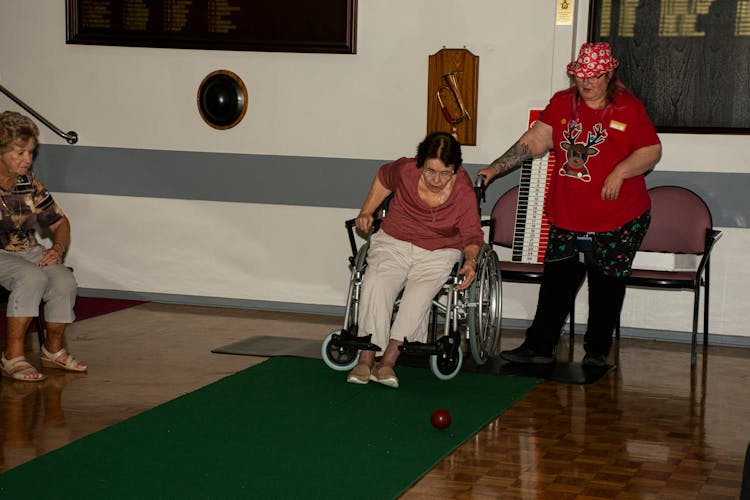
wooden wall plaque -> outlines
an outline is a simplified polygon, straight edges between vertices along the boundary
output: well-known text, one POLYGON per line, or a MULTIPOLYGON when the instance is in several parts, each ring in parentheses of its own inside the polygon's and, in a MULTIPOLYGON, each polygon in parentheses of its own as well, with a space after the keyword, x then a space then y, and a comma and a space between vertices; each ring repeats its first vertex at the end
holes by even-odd
POLYGON ((448 49, 444 48, 429 57, 428 76, 427 132, 443 131, 453 134, 462 145, 476 145, 477 102, 478 88, 478 64, 479 58, 466 49, 448 49))

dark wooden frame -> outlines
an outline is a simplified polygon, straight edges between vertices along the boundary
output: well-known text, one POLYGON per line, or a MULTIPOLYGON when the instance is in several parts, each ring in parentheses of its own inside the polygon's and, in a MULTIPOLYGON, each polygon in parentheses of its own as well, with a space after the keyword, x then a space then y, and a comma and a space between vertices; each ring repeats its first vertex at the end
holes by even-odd
POLYGON ((84 6, 89 0, 66 0, 66 43, 73 44, 220 50, 293 52, 356 54, 357 0, 291 0, 248 3, 237 0, 217 0, 239 10, 235 16, 242 21, 228 33, 217 33, 208 29, 209 9, 209 0, 193 0, 192 4, 185 7, 189 12, 186 31, 176 32, 165 29, 164 6, 169 0, 153 0, 144 3, 144 8, 154 9, 155 14, 147 27, 139 30, 125 29, 122 12, 125 0, 95 0, 98 4, 107 5, 115 14, 109 17, 113 26, 105 27, 84 26, 84 6), (113 23, 119 19, 121 23, 113 23))
POLYGON ((726 31, 728 23, 722 23, 724 13, 719 8, 731 9, 715 1, 716 9, 701 20, 705 37, 685 36, 659 37, 659 2, 650 2, 636 8, 636 16, 640 8, 653 9, 647 14, 645 10, 635 23, 634 34, 628 37, 615 35, 619 32, 619 0, 611 0, 609 36, 601 37, 601 7, 605 0, 591 0, 589 12, 588 41, 609 41, 620 64, 617 75, 643 102, 658 132, 729 134, 750 134, 750 93, 741 90, 750 88, 750 72, 747 68, 750 57, 750 36, 738 36, 726 31))

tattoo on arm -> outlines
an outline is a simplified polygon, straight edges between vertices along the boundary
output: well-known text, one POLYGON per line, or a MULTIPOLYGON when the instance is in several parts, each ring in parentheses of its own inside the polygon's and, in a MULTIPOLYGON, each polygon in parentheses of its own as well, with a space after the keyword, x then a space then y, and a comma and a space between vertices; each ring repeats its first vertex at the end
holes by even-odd
POLYGON ((490 166, 492 168, 499 174, 520 166, 524 161, 533 157, 530 149, 528 145, 517 141, 513 146, 501 156, 491 163, 490 166))

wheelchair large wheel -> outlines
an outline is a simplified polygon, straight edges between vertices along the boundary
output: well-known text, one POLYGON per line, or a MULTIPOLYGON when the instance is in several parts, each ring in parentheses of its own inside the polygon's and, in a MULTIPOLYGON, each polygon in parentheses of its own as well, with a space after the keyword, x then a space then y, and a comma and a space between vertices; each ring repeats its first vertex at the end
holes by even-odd
POLYGON ((463 362, 463 352, 459 347, 452 356, 448 355, 444 356, 439 354, 429 356, 429 362, 430 368, 433 374, 440 380, 449 380, 455 377, 459 372, 463 362))
POLYGON ((323 360, 327 366, 337 371, 346 371, 350 370, 356 366, 359 359, 359 352, 355 347, 349 346, 335 346, 331 344, 333 336, 341 334, 341 330, 336 330, 327 336, 323 342, 321 352, 323 360))
POLYGON ((501 295, 501 282, 498 255, 486 244, 482 251, 477 277, 468 290, 468 300, 473 306, 467 315, 470 348, 474 361, 480 365, 485 364, 488 358, 496 353, 500 337, 502 304, 501 295))

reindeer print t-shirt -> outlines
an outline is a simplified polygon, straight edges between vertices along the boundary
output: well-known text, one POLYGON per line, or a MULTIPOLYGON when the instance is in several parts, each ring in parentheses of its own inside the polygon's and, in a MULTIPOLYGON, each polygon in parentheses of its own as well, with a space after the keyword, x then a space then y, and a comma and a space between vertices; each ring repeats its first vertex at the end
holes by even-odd
POLYGON ((618 92, 613 103, 603 110, 591 109, 581 100, 577 101, 575 87, 556 93, 540 116, 540 120, 553 128, 553 138, 556 163, 546 200, 546 209, 551 223, 558 227, 574 231, 600 232, 613 230, 634 219, 650 208, 650 203, 643 174, 625 180, 616 200, 601 200, 601 190, 605 179, 619 163, 637 149, 660 143, 659 139, 641 101, 626 91, 618 92))

